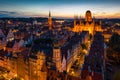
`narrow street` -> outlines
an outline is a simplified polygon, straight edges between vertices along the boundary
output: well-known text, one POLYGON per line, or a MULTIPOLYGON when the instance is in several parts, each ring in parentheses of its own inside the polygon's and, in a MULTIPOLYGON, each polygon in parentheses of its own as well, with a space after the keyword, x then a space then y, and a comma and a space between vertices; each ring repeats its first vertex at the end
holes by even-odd
POLYGON ((78 55, 75 62, 73 63, 69 71, 70 73, 69 74, 73 76, 80 77, 81 73, 81 70, 84 63, 84 59, 86 55, 87 56, 89 53, 91 42, 92 41, 88 41, 88 43, 86 43, 87 49, 86 51, 86 49, 82 49, 78 55))

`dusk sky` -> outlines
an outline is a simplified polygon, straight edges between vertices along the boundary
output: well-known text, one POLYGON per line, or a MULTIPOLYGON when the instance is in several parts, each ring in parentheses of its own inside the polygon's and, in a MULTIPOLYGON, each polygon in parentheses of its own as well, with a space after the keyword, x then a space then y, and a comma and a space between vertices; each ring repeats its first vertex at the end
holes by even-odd
POLYGON ((53 17, 69 18, 73 18, 75 14, 76 15, 84 17, 86 10, 90 10, 92 12, 92 16, 99 18, 120 18, 120 0, 0 0, 0 17, 47 17, 49 12, 49 10, 50 10, 53 17))

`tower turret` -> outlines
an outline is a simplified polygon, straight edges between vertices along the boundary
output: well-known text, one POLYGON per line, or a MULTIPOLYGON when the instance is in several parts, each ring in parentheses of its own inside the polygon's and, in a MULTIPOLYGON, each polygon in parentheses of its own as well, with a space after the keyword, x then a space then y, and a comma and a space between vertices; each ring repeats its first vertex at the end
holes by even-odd
POLYGON ((92 15, 90 10, 88 10, 87 12, 86 10, 85 18, 86 22, 92 22, 92 15))
POLYGON ((82 18, 80 14, 80 26, 82 23, 82 18))
POLYGON ((52 21, 51 12, 49 10, 49 16, 48 20, 49 30, 53 29, 52 28, 52 21))
POLYGON ((99 23, 100 23, 101 26, 102 24, 102 20, 101 19, 99 23))
POLYGON ((74 26, 76 26, 76 21, 77 23, 76 19, 76 16, 74 14, 74 26))

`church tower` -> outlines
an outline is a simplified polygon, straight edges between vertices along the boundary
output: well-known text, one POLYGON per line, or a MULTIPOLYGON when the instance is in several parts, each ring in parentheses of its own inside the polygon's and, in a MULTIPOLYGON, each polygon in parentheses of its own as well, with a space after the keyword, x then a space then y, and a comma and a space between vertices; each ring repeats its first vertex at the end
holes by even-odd
POLYGON ((86 22, 92 22, 92 18, 91 11, 89 9, 86 13, 85 18, 86 22))
POLYGON ((48 20, 49 30, 53 29, 52 28, 52 21, 51 12, 49 10, 49 15, 48 20))
POLYGON ((95 22, 95 20, 96 19, 92 18, 92 14, 90 10, 87 10, 85 14, 85 21, 82 21, 81 16, 79 22, 76 17, 75 15, 74 20, 74 26, 72 30, 74 32, 80 32, 85 31, 89 31, 89 35, 90 34, 94 35, 94 32, 99 31, 103 32, 102 31, 102 27, 101 29, 102 25, 102 21, 98 22, 100 23, 95 22))
POLYGON ((56 65, 57 71, 62 72, 61 57, 61 55, 60 48, 56 47, 53 49, 53 61, 56 65))
POLYGON ((74 32, 78 32, 79 31, 78 27, 79 29, 79 23, 78 25, 79 19, 78 21, 78 16, 75 15, 74 18, 74 26, 73 30, 74 32))

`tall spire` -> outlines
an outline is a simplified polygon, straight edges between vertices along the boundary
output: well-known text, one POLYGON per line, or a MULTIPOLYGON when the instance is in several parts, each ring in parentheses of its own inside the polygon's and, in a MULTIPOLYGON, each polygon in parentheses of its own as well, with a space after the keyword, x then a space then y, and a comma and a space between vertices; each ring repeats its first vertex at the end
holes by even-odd
POLYGON ((49 10, 49 17, 51 17, 51 12, 49 10))
POLYGON ((76 15, 74 13, 74 28, 76 25, 76 15))
POLYGON ((86 21, 87 22, 91 22, 92 20, 92 15, 90 10, 87 10, 85 15, 86 21))
POLYGON ((74 20, 75 18, 75 13, 74 15, 74 20))
POLYGON ((82 24, 82 18, 80 14, 80 24, 82 24))
POLYGON ((100 18, 100 25, 102 25, 102 20, 100 18))
POLYGON ((95 17, 94 15, 92 21, 95 22, 95 17))
POLYGON ((74 19, 78 19, 78 15, 74 14, 74 19))
MULTIPOLYGON (((93 35, 95 34, 95 17, 93 15, 93 25, 94 23, 93 35)), ((94 36, 93 37, 94 39, 94 36)))
POLYGON ((52 28, 52 21, 51 12, 49 11, 48 23, 50 31, 52 28))
POLYGON ((80 18, 81 20, 81 16, 80 14, 80 18))

